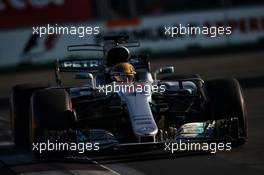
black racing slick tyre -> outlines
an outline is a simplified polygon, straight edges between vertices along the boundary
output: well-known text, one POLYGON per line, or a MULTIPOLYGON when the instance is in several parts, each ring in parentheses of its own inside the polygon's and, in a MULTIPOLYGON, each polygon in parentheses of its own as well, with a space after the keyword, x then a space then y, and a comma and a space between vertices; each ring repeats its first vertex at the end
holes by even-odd
MULTIPOLYGON (((69 94, 63 89, 44 89, 46 90, 41 90, 34 93, 32 97, 31 106, 32 123, 31 128, 31 132, 32 144, 36 145, 42 143, 47 144, 48 141, 53 143, 58 142, 67 142, 69 138, 68 132, 70 128, 74 129, 76 120, 75 116, 72 110, 71 101, 69 94)), ((39 158, 57 157, 61 157, 66 155, 68 151, 59 151, 53 150, 49 152, 45 150, 42 154, 37 150, 33 150, 34 155, 39 158)))
POLYGON ((38 90, 43 89, 48 87, 47 85, 35 84, 20 84, 22 85, 18 85, 14 86, 11 92, 10 99, 10 104, 11 120, 13 133, 14 137, 14 141, 16 145, 16 146, 23 147, 28 147, 30 144, 30 135, 29 131, 30 119, 30 100, 33 93, 38 90))
POLYGON ((238 137, 235 139, 239 140, 240 144, 242 144, 246 141, 247 135, 247 111, 245 102, 241 87, 240 88, 239 82, 235 79, 219 79, 215 80, 205 81, 205 89, 209 103, 210 112, 213 120, 229 119, 235 116, 238 120, 238 137))

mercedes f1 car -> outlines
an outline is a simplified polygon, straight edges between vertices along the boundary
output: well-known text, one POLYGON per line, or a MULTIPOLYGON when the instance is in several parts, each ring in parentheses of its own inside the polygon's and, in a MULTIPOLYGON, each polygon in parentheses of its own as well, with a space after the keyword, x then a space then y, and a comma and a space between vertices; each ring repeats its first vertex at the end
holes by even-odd
POLYGON ((79 51, 83 50, 104 52, 102 59, 76 59, 55 61, 55 74, 57 85, 53 87, 37 84, 26 84, 14 86, 11 96, 11 114, 13 125, 15 143, 19 146, 27 146, 33 143, 53 142, 71 142, 78 143, 83 142, 98 143, 100 149, 117 149, 128 146, 149 144, 153 145, 166 142, 183 140, 194 141, 228 141, 243 144, 247 137, 246 107, 241 88, 237 80, 233 79, 218 79, 205 81, 198 75, 185 75, 174 73, 174 67, 162 67, 151 73, 149 58, 143 55, 130 55, 129 47, 139 47, 139 42, 129 42, 127 36, 108 36, 103 39, 103 45, 78 45, 68 46, 68 51, 79 51), (135 79, 131 82, 122 82, 123 90, 112 88, 121 84, 111 78, 109 71, 115 65, 123 62, 129 62, 135 69, 135 79), (64 86, 61 76, 61 72, 72 72, 76 79, 83 79, 86 83, 81 86, 64 86))

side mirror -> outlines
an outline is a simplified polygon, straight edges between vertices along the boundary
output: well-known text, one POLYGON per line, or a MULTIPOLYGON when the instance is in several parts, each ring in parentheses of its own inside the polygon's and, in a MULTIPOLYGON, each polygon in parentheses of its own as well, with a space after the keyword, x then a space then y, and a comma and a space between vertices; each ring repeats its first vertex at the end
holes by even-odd
POLYGON ((175 71, 174 67, 172 66, 166 66, 168 67, 164 67, 157 69, 154 73, 154 79, 157 80, 157 75, 160 74, 168 74, 176 72, 175 71))
POLYGON ((75 75, 75 79, 87 79, 91 80, 92 87, 95 88, 94 83, 94 79, 93 74, 89 73, 76 73, 75 75))

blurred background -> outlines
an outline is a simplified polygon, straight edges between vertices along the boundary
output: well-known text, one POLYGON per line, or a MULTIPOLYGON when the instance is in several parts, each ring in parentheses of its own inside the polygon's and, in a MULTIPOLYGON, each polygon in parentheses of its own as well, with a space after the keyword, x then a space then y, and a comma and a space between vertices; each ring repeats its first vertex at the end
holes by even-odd
POLYGON ((101 57, 91 52, 67 52, 66 47, 73 44, 99 43, 101 35, 117 33, 128 34, 132 40, 137 40, 141 43, 141 47, 132 50, 132 53, 145 53, 149 55, 153 70, 161 66, 170 65, 176 66, 176 73, 198 73, 205 79, 209 79, 221 77, 233 77, 238 79, 243 87, 247 103, 249 115, 249 140, 247 145, 230 153, 221 153, 214 157, 206 156, 197 157, 187 158, 164 160, 143 161, 134 163, 127 163, 126 166, 146 174, 157 174, 173 172, 177 163, 184 169, 178 172, 192 172, 196 170, 204 174, 210 172, 219 173, 226 173, 230 170, 242 174, 263 174, 264 166, 264 155, 263 151, 264 139, 263 131, 264 79, 264 0, 258 0, 137 0, 12 0, 0 0, 0 141, 3 145, 8 144, 12 140, 8 110, 9 106, 8 98, 12 87, 16 84, 25 83, 42 83, 55 84, 54 72, 52 68, 54 59, 80 58, 101 57), (173 38, 169 38, 164 35, 164 26, 178 26, 178 24, 196 26, 232 26, 232 35, 211 38, 205 35, 179 35, 173 38), (87 35, 83 38, 76 35, 47 35, 40 37, 32 34, 32 27, 47 26, 46 24, 71 27, 88 26, 100 26, 100 35, 87 35), (202 169, 198 165, 202 163, 209 167, 202 169))
POLYGON ((198 1, 192 0, 155 0, 151 1, 145 0, 129 0, 125 1, 119 0, 40 0, 0 0, 0 67, 15 66, 22 63, 44 63, 56 59, 61 59, 72 56, 88 56, 92 53, 67 53, 66 46, 71 44, 94 43, 99 43, 100 35, 86 35, 84 38, 77 35, 47 35, 40 37, 36 35, 32 35, 33 30, 32 27, 45 26, 49 24, 52 26, 73 26, 77 27, 82 26, 99 26, 101 35, 109 33, 128 33, 132 40, 140 40, 141 46, 138 50, 146 52, 154 56, 167 56, 164 54, 187 51, 196 54, 197 50, 202 49, 213 49, 221 47, 228 47, 259 43, 263 42, 264 32, 264 1, 260 0, 202 0, 198 1), (164 26, 177 26, 180 24, 194 26, 232 26, 232 35, 228 36, 219 36, 215 38, 211 38, 206 35, 179 35, 173 38, 165 37, 164 32, 164 26))
POLYGON ((198 1, 192 0, 126 0, 54 0, 0 0, 0 78, 1 82, 0 91, 0 97, 8 98, 10 89, 14 84, 40 81, 54 83, 52 70, 54 59, 101 57, 98 52, 67 52, 66 47, 73 44, 100 43, 101 35, 114 34, 128 34, 131 40, 139 40, 142 46, 132 50, 132 53, 143 53, 148 54, 151 60, 153 69, 165 64, 174 64, 180 73, 199 73, 205 78, 220 76, 239 77, 263 75, 263 62, 262 55, 264 36, 264 0, 202 0, 198 1), (204 35, 177 35, 172 38, 165 35, 165 26, 178 26, 179 24, 186 26, 197 26, 232 27, 232 34, 218 36, 214 38, 204 35), (82 38, 78 35, 47 35, 42 36, 32 35, 33 27, 48 26, 75 27, 100 27, 100 35, 86 35, 82 38), (244 55, 249 53, 254 55, 244 55))

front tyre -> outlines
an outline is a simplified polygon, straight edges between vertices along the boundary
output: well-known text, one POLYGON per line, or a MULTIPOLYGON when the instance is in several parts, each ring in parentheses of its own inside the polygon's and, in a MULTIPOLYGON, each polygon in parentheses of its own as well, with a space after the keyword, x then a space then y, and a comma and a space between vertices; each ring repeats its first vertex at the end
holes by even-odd
POLYGON ((12 127, 14 138, 15 145, 19 147, 29 147, 30 143, 30 129, 29 131, 30 125, 30 105, 31 97, 34 92, 38 90, 47 88, 48 86, 47 85, 37 84, 20 84, 13 87, 11 92, 10 99, 10 107, 12 127))
MULTIPOLYGON (((66 143, 70 140, 70 129, 74 129, 76 120, 75 116, 72 110, 70 97, 68 93, 63 89, 44 89, 46 90, 41 90, 34 93, 32 97, 31 106, 32 121, 31 130, 32 136, 31 134, 32 143, 36 145, 41 143, 48 148, 48 145, 44 145, 43 143, 47 144, 48 142, 53 143, 61 142, 66 143)), ((41 154, 39 150, 33 150, 34 155, 39 158, 58 157, 63 157, 68 154, 68 150, 45 150, 41 154)))
POLYGON ((217 79, 215 80, 206 81, 205 84, 205 90, 208 100, 209 110, 212 117, 211 119, 214 120, 219 120, 223 119, 232 120, 232 118, 236 118, 238 120, 237 123, 237 134, 236 138, 232 138, 238 143, 243 145, 246 140, 247 136, 247 112, 244 98, 241 87, 240 88, 239 82, 235 79, 217 79))

